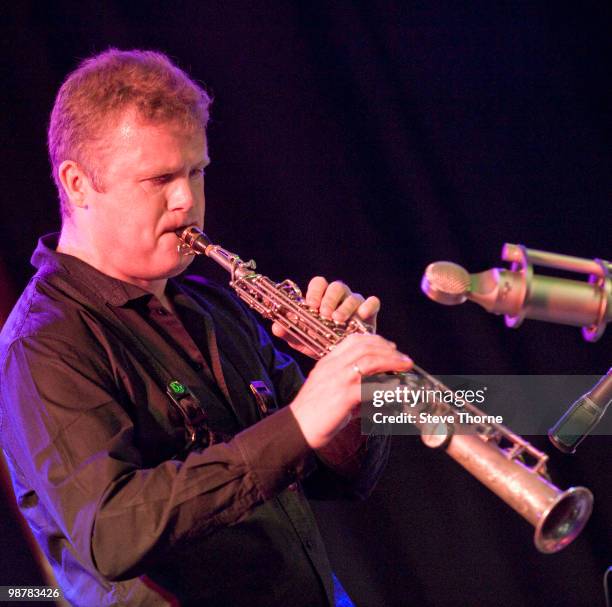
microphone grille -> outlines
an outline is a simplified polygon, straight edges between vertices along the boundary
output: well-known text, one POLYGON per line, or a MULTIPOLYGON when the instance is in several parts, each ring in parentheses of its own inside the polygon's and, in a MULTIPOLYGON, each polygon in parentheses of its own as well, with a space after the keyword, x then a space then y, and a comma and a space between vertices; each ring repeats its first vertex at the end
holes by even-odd
POLYGON ((446 261, 439 261, 431 264, 427 266, 422 280, 421 287, 425 294, 433 300, 446 305, 454 305, 462 303, 466 300, 466 296, 470 289, 471 282, 469 273, 462 267, 457 264, 446 261))

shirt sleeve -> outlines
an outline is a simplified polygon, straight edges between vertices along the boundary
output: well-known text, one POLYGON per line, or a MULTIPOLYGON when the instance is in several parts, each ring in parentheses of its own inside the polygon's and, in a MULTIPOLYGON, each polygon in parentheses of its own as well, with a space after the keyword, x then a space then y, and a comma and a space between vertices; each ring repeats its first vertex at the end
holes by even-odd
MULTIPOLYGON (((390 449, 390 436, 364 435, 361 430, 361 418, 353 418, 348 425, 339 432, 328 445, 316 451, 318 465, 316 471, 303 481, 306 496, 316 499, 365 499, 374 488, 387 463, 390 449)), ((293 401, 305 379, 293 359, 275 348, 268 334, 254 319, 261 351, 270 375, 275 383, 281 403, 285 405, 293 401)))
POLYGON ((134 414, 110 386, 115 386, 110 369, 92 352, 77 351, 67 337, 37 335, 17 340, 10 347, 1 370, 2 436, 3 445, 29 493, 27 502, 41 504, 58 527, 57 533, 67 538, 80 558, 110 580, 126 579, 139 574, 179 542, 238 522, 254 507, 280 492, 295 480, 307 474, 311 452, 291 411, 284 409, 239 433, 230 441, 192 452, 183 460, 171 459, 151 468, 143 468, 137 444, 134 414))

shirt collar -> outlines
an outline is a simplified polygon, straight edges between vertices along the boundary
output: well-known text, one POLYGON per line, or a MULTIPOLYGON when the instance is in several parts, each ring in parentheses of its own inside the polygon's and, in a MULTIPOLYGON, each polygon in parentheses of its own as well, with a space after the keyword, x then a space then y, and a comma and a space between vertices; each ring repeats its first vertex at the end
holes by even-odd
POLYGON ((78 258, 71 255, 57 252, 59 233, 52 233, 41 237, 31 259, 32 265, 40 271, 45 270, 49 272, 64 271, 86 284, 92 289, 106 302, 115 306, 125 306, 128 302, 138 299, 152 296, 150 293, 139 287, 112 277, 105 274, 78 258))

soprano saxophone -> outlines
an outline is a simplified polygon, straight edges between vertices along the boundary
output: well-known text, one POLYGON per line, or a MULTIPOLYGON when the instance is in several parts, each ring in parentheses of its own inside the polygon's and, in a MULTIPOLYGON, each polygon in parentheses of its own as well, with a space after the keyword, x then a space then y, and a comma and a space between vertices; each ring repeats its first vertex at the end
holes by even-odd
MULTIPOLYGON (((550 482, 546 470, 548 456, 501 424, 479 423, 469 427, 457 424, 441 432, 430 427, 419 427, 423 441, 427 446, 442 448, 456 461, 535 527, 534 544, 541 553, 554 553, 569 545, 582 531, 592 511, 593 495, 586 487, 573 487, 563 491, 550 482)), ((194 226, 177 232, 180 241, 179 252, 186 255, 205 254, 230 273, 230 285, 239 297, 262 316, 280 324, 299 341, 310 348, 318 360, 351 333, 370 333, 370 328, 354 317, 346 323, 338 323, 321 317, 305 303, 300 290, 294 282, 287 280, 277 283, 255 271, 256 266, 253 260, 245 262, 236 255, 211 242, 205 233, 194 226)), ((401 381, 415 387, 424 387, 444 391, 450 390, 444 384, 416 365, 401 381)), ((467 402, 464 408, 474 415, 483 416, 484 412, 467 402)), ((437 402, 432 410, 439 411, 450 406, 437 402)))

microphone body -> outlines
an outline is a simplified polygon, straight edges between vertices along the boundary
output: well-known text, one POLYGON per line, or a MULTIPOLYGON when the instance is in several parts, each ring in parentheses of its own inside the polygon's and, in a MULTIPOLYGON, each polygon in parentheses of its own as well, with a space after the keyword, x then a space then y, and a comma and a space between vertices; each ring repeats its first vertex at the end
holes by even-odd
MULTIPOLYGON (((562 324, 578 326, 592 325, 597 321, 601 305, 601 291, 596 285, 580 281, 543 275, 533 276, 528 286, 523 273, 515 271, 496 268, 473 276, 473 290, 467 295, 467 299, 478 303, 490 312, 515 317, 521 314, 528 318, 562 324), (492 285, 491 290, 482 290, 483 285, 492 285)), ((607 306, 606 322, 610 320, 612 313, 612 305, 607 306)))

